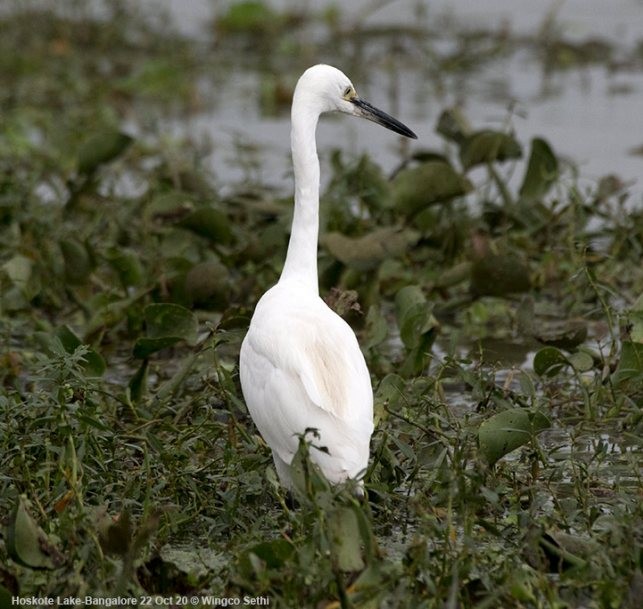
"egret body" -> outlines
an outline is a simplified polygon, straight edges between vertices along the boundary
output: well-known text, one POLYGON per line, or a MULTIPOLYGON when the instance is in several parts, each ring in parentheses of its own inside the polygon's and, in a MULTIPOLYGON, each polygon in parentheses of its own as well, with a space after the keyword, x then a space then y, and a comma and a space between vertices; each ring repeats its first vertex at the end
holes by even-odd
POLYGON ((369 372, 355 335, 349 325, 319 298, 317 266, 320 170, 314 133, 321 113, 336 111, 372 120, 404 136, 415 138, 415 134, 398 121, 359 98, 350 80, 339 70, 327 65, 316 65, 304 72, 295 88, 291 116, 291 143, 295 182, 294 213, 291 234, 284 266, 278 283, 266 292, 258 302, 240 352, 240 377, 243 394, 251 416, 272 452, 277 473, 283 486, 292 488, 290 465, 298 448, 299 436, 308 428, 315 428, 320 436, 314 443, 326 450, 311 449, 310 457, 332 484, 362 475, 368 464, 370 438, 373 431, 373 395, 369 372))

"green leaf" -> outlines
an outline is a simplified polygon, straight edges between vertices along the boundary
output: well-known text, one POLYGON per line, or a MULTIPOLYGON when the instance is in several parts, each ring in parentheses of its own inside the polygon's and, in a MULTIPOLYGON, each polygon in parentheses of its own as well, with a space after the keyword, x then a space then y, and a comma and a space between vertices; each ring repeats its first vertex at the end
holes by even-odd
POLYGON ((559 173, 558 160, 548 143, 544 139, 538 138, 534 138, 531 143, 531 150, 529 159, 523 182, 519 191, 520 197, 523 202, 530 202, 538 200, 545 196, 558 177, 559 173))
POLYGON ((279 25, 280 21, 280 15, 273 10, 267 3, 259 0, 242 0, 231 5, 227 12, 221 15, 218 20, 216 26, 219 31, 239 34, 242 33, 257 35, 271 31, 279 25))
POLYGON ((585 372, 591 370, 594 366, 594 359, 591 354, 585 351, 580 350, 573 353, 567 357, 569 363, 576 371, 581 372, 585 372))
POLYGON ((171 303, 153 303, 144 308, 144 317, 146 324, 147 336, 151 338, 161 338, 169 336, 177 336, 185 340, 190 344, 195 344, 197 339, 198 324, 196 318, 192 312, 182 306, 171 303))
POLYGON ((438 120, 436 131, 445 138, 460 145, 471 133, 471 127, 467 119, 459 108, 450 108, 443 111, 438 120))
POLYGON ((528 442, 534 435, 551 426, 549 419, 543 414, 538 411, 534 412, 521 408, 513 408, 494 415, 481 424, 478 433, 479 447, 486 460, 492 465, 505 455, 528 442))
POLYGON ((85 245, 74 239, 67 239, 59 241, 65 265, 65 279, 71 284, 77 285, 85 283, 92 270, 92 263, 90 255, 85 245))
POLYGON ((623 340, 621 347, 621 353, 618 365, 612 376, 612 381, 616 384, 621 384, 625 382, 637 380, 643 385, 643 343, 629 340, 623 340))
POLYGON ((339 507, 330 514, 328 521, 328 530, 331 543, 331 554, 339 570, 347 572, 358 571, 364 568, 360 539, 359 523, 353 509, 349 507, 339 507))
POLYGON ((101 165, 109 162, 121 155, 129 146, 133 140, 130 136, 113 129, 105 129, 91 135, 81 146, 78 152, 77 159, 77 166, 79 174, 91 174, 101 165))
POLYGON ((587 557, 598 556, 601 552, 602 548, 600 544, 594 540, 556 530, 544 531, 538 541, 544 556, 548 561, 552 572, 565 572, 569 575, 569 571, 585 569, 588 563, 587 557))
POLYGON ((470 291, 473 296, 501 296, 524 292, 530 289, 531 285, 529 269, 525 261, 519 256, 510 252, 499 254, 489 252, 482 257, 473 261, 471 268, 471 276, 470 291))
MULTIPOLYGON (((103 375, 106 369, 106 362, 100 354, 89 347, 84 357, 85 359, 84 368, 86 373, 90 376, 94 376, 98 377, 103 375)), ((67 325, 62 325, 55 330, 55 335, 60 341, 67 353, 71 354, 83 343, 67 325)))
POLYGON ((565 366, 569 365, 569 361, 561 351, 554 347, 544 347, 537 352, 534 357, 533 368, 538 376, 545 376, 552 377, 558 374, 565 366))
POLYGON ((395 298, 395 304, 396 316, 400 332, 400 336, 404 344, 408 348, 412 348, 418 345, 424 333, 435 330, 440 326, 432 314, 432 307, 427 301, 422 289, 416 285, 411 285, 403 288, 398 291, 395 298))
POLYGON ((132 286, 140 286, 144 283, 145 273, 138 254, 131 250, 116 248, 111 248, 107 254, 107 259, 110 265, 117 274, 124 288, 132 286))
POLYGON ((377 305, 371 305, 366 316, 365 332, 366 338, 365 349, 371 349, 379 345, 385 341, 388 335, 388 327, 385 319, 377 305))
POLYGON ((2 265, 3 269, 13 284, 17 286, 22 292, 25 292, 32 276, 33 262, 30 258, 17 254, 2 265))
POLYGON ((188 215, 177 224, 209 240, 214 243, 227 244, 231 242, 232 238, 232 231, 230 222, 227 216, 222 212, 213 208, 205 207, 196 210, 188 215))
POLYGON ((633 342, 643 343, 643 293, 637 299, 629 312, 629 320, 631 324, 630 337, 633 342))
POLYGON ((54 569, 62 564, 62 557, 45 533, 31 516, 27 507, 25 498, 21 495, 15 508, 7 529, 7 552, 14 561, 24 566, 36 569, 54 569))
POLYGON ((181 219, 194 210, 195 205, 193 196, 179 191, 166 192, 151 199, 144 209, 144 217, 147 219, 166 219, 174 221, 181 219))
POLYGON ((188 80, 185 73, 173 58, 160 56, 146 59, 141 58, 141 62, 137 62, 137 67, 129 72, 128 76, 119 80, 115 83, 119 90, 136 95, 137 97, 148 96, 156 101, 160 99, 175 99, 185 93, 189 88, 188 80))
POLYGON ((571 350, 584 342, 587 337, 587 323, 581 320, 563 320, 550 322, 541 326, 534 333, 535 338, 545 345, 551 346, 567 350, 571 350))
POLYGON ((402 255, 408 247, 416 243, 419 238, 419 233, 410 229, 402 229, 395 227, 383 227, 361 237, 352 238, 337 232, 328 233, 322 237, 322 244, 334 257, 350 268, 360 271, 367 271, 377 268, 382 261, 402 255))
POLYGON ((447 201, 466 194, 472 190, 472 184, 467 178, 455 171, 450 164, 440 161, 429 161, 418 166, 403 170, 397 174, 392 182, 392 196, 396 209, 401 213, 407 215, 413 215, 421 211, 428 206, 447 201))
POLYGON ((460 157, 463 166, 467 171, 475 166, 482 165, 494 162, 501 162, 510 159, 516 159, 521 157, 522 153, 520 145, 512 135, 506 133, 489 130, 483 130, 470 135, 462 144, 460 150, 460 157))
POLYGON ((342 167, 341 174, 346 190, 358 197, 367 206, 370 211, 375 212, 383 208, 390 207, 390 182, 385 176, 381 167, 370 159, 368 155, 362 155, 357 162, 352 164, 346 168, 342 167))
POLYGON ((269 569, 279 570, 291 561, 295 550, 294 545, 285 539, 281 538, 272 540, 261 542, 250 547, 243 552, 239 558, 239 571, 246 579, 252 580, 264 570, 269 569))
POLYGON ((141 358, 146 358, 153 353, 162 349, 169 347, 182 340, 191 345, 197 344, 198 321, 193 313, 180 305, 169 303, 155 303, 147 306, 144 310, 144 317, 146 325, 146 337, 139 338, 136 342, 134 348, 134 357, 141 358))
POLYGON ((129 512, 126 510, 122 512, 117 520, 107 517, 103 519, 97 527, 99 530, 99 538, 101 546, 106 553, 118 556, 123 556, 127 555, 131 547, 134 533, 129 512))
POLYGON ((427 366, 431 356, 431 348, 439 329, 439 324, 432 313, 432 306, 428 304, 420 286, 407 286, 398 291, 395 300, 396 317, 402 341, 406 350, 406 358, 398 370, 402 376, 409 377, 419 373, 427 366))
POLYGON ((185 292, 190 302, 194 305, 205 308, 225 308, 230 294, 229 277, 228 268, 216 260, 211 260, 195 264, 185 276, 185 292))
POLYGON ((136 404, 140 401, 147 391, 149 360, 145 358, 134 375, 133 375, 128 384, 128 390, 131 401, 136 404))
POLYGON ((388 404, 391 408, 395 409, 400 400, 405 396, 406 382, 400 375, 393 373, 389 373, 380 381, 375 394, 375 399, 376 403, 382 402, 388 404))

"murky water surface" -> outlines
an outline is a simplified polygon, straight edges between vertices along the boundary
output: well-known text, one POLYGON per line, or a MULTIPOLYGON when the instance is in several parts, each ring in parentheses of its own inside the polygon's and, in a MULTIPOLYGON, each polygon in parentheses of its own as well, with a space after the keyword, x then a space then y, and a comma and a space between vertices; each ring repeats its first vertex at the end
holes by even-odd
MULTIPOLYGON (((620 61, 640 43, 643 32, 643 2, 639 0, 575 0, 557 3, 522 0, 510 3, 494 0, 472 3, 465 0, 420 2, 413 0, 375 2, 362 0, 342 6, 343 21, 348 25, 409 27, 419 23, 430 28, 436 23, 444 24, 445 39, 433 41, 437 49, 446 49, 452 43, 447 33, 480 30, 504 32, 515 38, 536 36, 549 16, 554 20, 555 30, 571 41, 606 40, 615 46, 612 64, 575 67, 548 75, 543 72, 542 59, 524 49, 500 57, 467 76, 445 74, 441 91, 415 67, 397 61, 393 70, 385 68, 385 60, 368 64, 360 74, 352 75, 359 92, 375 104, 392 111, 417 132, 419 139, 413 147, 439 148, 444 144, 434 131, 435 121, 444 107, 459 102, 475 127, 501 128, 510 123, 521 142, 536 135, 546 138, 560 155, 568 158, 580 168, 581 184, 590 185, 602 176, 612 173, 633 184, 634 201, 640 203, 643 186, 643 154, 634 152, 643 145, 640 117, 643 104, 643 69, 620 61)), ((285 190, 291 186, 287 168, 289 116, 286 110, 269 117, 261 110, 260 96, 263 77, 261 71, 245 66, 227 74, 225 86, 216 85, 216 107, 201 112, 186 125, 183 121, 174 128, 214 141, 211 165, 223 182, 248 180, 248 174, 230 151, 240 144, 259 148, 256 178, 285 190)), ((386 132, 364 122, 341 117, 324 120, 317 135, 322 156, 336 146, 354 155, 366 151, 387 168, 393 169, 399 156, 398 142, 386 132)), ((144 0, 143 5, 152 12, 163 8, 181 32, 199 39, 209 39, 213 16, 224 11, 228 3, 205 0, 144 0)), ((331 2, 297 3, 287 0, 275 0, 270 4, 279 9, 307 9, 319 12, 331 2)), ((310 59, 343 65, 343 57, 323 56, 310 59)), ((213 83, 204 82, 204 87, 213 89, 213 83)))

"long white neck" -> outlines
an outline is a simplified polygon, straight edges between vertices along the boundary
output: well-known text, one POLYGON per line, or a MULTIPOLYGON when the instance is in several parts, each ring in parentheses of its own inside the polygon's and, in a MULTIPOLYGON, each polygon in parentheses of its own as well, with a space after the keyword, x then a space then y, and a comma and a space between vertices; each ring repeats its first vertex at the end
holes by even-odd
POLYGON ((295 187, 293 223, 285 262, 280 280, 295 280, 306 285, 307 289, 318 295, 317 253, 319 225, 319 198, 320 170, 316 147, 315 135, 319 112, 307 108, 304 100, 295 95, 292 110, 291 146, 294 169, 295 187))

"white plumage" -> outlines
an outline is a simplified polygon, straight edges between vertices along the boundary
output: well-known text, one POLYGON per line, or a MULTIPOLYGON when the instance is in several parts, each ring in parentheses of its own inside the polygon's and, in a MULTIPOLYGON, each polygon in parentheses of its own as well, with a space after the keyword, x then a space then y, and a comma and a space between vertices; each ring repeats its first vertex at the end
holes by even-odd
POLYGON ((291 235, 286 260, 279 282, 264 294, 257 305, 240 353, 240 377, 244 398, 254 422, 272 451, 277 472, 283 485, 291 489, 290 464, 298 448, 299 436, 308 428, 316 428, 320 437, 314 444, 327 448, 327 452, 313 449, 309 455, 332 484, 362 475, 368 464, 370 438, 373 431, 373 396, 369 372, 355 336, 350 326, 327 306, 318 294, 317 253, 319 218, 319 163, 316 150, 315 133, 319 116, 325 112, 338 111, 372 120, 407 137, 416 137, 408 128, 358 97, 350 81, 340 70, 324 64, 311 67, 302 75, 295 89, 292 108, 291 143, 295 177, 295 205, 291 235))

